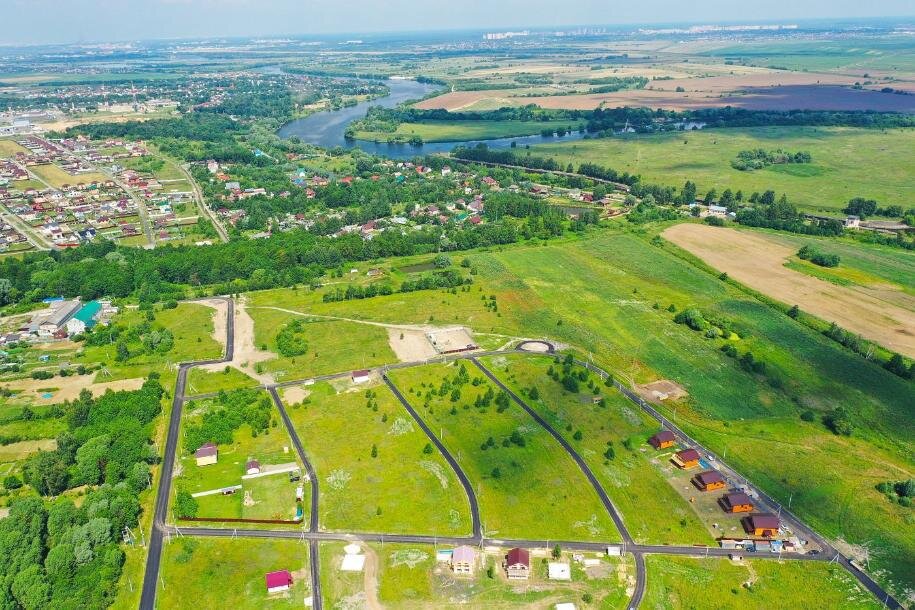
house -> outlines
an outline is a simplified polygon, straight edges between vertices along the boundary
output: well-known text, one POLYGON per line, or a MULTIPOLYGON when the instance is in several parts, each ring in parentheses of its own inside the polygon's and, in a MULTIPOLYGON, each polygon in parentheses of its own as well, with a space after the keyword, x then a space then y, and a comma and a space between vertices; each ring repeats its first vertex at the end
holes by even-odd
POLYGON ((473 547, 463 545, 454 549, 451 559, 451 563, 452 571, 457 575, 461 575, 472 576, 475 568, 476 552, 473 547))
POLYGON ((261 466, 258 460, 254 459, 250 459, 246 464, 246 475, 260 474, 261 470, 261 466))
POLYGON ((216 464, 218 460, 218 450, 216 445, 210 442, 203 445, 195 452, 195 457, 197 466, 202 466, 216 464))
POLYGON ((662 430, 647 440, 657 450, 669 448, 675 444, 676 437, 670 430, 662 430))
POLYGON ((519 580, 528 579, 530 574, 530 555, 528 550, 519 548, 513 548, 507 554, 505 558, 504 566, 508 580, 519 580))
POLYGON ((848 215, 844 221, 844 227, 849 228, 860 228, 860 218, 855 215, 848 215))
POLYGON ((712 470, 697 474, 693 479, 693 483, 702 491, 706 492, 726 488, 726 482, 721 474, 717 471, 712 470))
POLYGON ((548 562, 548 578, 551 580, 560 580, 567 581, 571 580, 570 564, 557 562, 548 562))
POLYGON ((87 329, 91 329, 96 323, 96 319, 101 311, 102 307, 100 302, 96 301, 91 301, 85 305, 72 317, 66 323, 66 328, 67 332, 70 336, 84 333, 87 329))
POLYGON ((352 372, 352 383, 364 383, 369 381, 370 377, 370 372, 367 370, 358 370, 352 372))
POLYGON ((63 328, 67 321, 80 309, 81 305, 80 300, 62 300, 51 303, 48 309, 39 311, 32 319, 28 327, 29 332, 38 334, 39 336, 50 337, 63 328))
POLYGON ((768 513, 749 516, 744 521, 744 527, 748 534, 756 536, 770 538, 777 535, 780 525, 780 521, 778 516, 768 513))
POLYGON ((723 206, 713 205, 708 205, 708 215, 711 216, 722 217, 726 217, 728 212, 728 208, 723 206))
POLYGON ((672 459, 673 462, 678 468, 686 470, 695 467, 699 465, 700 455, 697 450, 690 448, 675 453, 672 459))
POLYGON ((731 513, 750 512, 755 508, 752 500, 747 494, 740 492, 726 494, 720 501, 721 505, 724 510, 731 513))
POLYGON ((266 589, 268 594, 270 594, 288 591, 293 583, 292 576, 288 570, 281 570, 268 573, 265 576, 266 589))

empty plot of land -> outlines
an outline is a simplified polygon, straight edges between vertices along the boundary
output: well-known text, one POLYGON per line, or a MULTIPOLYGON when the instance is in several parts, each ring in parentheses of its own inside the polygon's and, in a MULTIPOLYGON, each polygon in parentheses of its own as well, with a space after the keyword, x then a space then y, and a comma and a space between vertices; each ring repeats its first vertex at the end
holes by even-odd
POLYGON ((118 391, 131 391, 139 389, 145 381, 141 378, 125 379, 94 384, 95 374, 75 375, 66 378, 42 380, 34 379, 23 379, 11 381, 4 383, 9 389, 19 393, 20 397, 25 398, 36 404, 55 404, 70 400, 76 400, 83 389, 87 389, 95 396, 103 395, 107 390, 118 391))
POLYGON ((784 263, 795 254, 794 250, 763 234, 692 224, 680 224, 669 228, 663 233, 664 237, 702 259, 708 264, 750 287, 787 304, 796 304, 803 310, 876 342, 894 351, 915 357, 915 310, 900 307, 881 298, 880 293, 867 287, 840 286, 785 268, 784 263))

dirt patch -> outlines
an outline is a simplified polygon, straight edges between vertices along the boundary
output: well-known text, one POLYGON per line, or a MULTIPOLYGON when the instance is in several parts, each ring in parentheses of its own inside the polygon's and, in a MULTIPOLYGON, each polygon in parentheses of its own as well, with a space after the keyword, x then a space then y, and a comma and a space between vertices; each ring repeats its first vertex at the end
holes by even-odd
POLYGON ((425 331, 417 329, 406 329, 388 328, 389 344, 400 362, 413 362, 426 360, 436 356, 437 352, 428 339, 425 331))
POLYGON ((652 402, 656 402, 668 400, 675 401, 687 396, 687 391, 681 386, 670 380, 660 380, 650 383, 636 386, 636 390, 643 398, 652 402))
POLYGON ((426 333, 429 341, 436 351, 441 354, 450 353, 467 350, 476 347, 469 331, 463 327, 456 327, 452 328, 448 328, 432 330, 426 333))
POLYGON ((45 405, 59 403, 69 400, 76 400, 83 389, 88 389, 95 396, 100 396, 109 390, 116 391, 126 390, 130 391, 139 389, 144 381, 143 377, 98 383, 94 382, 96 374, 89 374, 44 380, 26 379, 15 380, 4 383, 6 387, 19 393, 19 398, 28 398, 32 403, 45 405), (57 388, 63 386, 47 392, 43 390, 51 388, 57 388))
POLYGON ((868 287, 839 286, 785 267, 784 263, 795 254, 795 250, 761 234, 695 224, 678 224, 664 231, 663 236, 738 281, 786 304, 797 304, 802 310, 880 344, 893 351, 915 358, 915 311, 889 303, 868 287))
POLYGON ((302 386, 291 386, 283 389, 282 392, 283 400, 285 404, 296 404, 300 403, 311 395, 311 391, 302 386))
MULTIPOLYGON (((257 380, 261 384, 271 384, 275 382, 271 374, 257 372, 257 364, 277 357, 274 353, 258 349, 255 343, 254 322, 247 310, 247 296, 235 300, 233 359, 229 362, 208 365, 201 367, 204 371, 215 372, 222 371, 226 365, 230 366, 257 380)), ((225 326, 223 326, 223 343, 225 340, 225 326)))
POLYGON ((213 317, 214 328, 212 336, 217 342, 225 348, 226 342, 227 316, 227 305, 226 301, 219 299, 206 299, 196 303, 215 309, 213 317))

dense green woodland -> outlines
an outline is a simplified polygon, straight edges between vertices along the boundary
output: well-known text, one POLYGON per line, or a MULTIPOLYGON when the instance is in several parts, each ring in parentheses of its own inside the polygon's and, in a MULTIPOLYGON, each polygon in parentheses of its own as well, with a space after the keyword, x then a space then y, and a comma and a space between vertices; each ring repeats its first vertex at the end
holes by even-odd
POLYGON ((35 497, 22 497, 12 502, 10 516, 0 521, 0 608, 14 610, 105 608, 113 601, 125 554, 119 547, 126 528, 136 528, 141 510, 137 495, 150 484, 150 465, 158 459, 150 442, 153 420, 159 415, 164 391, 154 375, 138 391, 109 393, 94 399, 86 389, 75 402, 63 404, 68 429, 57 438, 57 449, 32 455, 24 467, 25 480, 42 496, 56 496, 71 488, 87 485, 88 492, 78 509, 70 497, 61 496, 52 501, 35 497))

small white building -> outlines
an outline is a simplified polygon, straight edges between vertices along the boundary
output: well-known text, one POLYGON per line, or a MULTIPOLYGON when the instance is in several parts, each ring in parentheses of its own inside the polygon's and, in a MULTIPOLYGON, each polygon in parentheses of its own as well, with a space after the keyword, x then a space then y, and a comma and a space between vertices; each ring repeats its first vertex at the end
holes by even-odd
POLYGON ((370 372, 367 370, 358 370, 352 372, 352 379, 353 383, 364 383, 370 381, 370 372))
POLYGON ((728 208, 726 207, 712 204, 708 206, 708 215, 711 216, 722 217, 726 217, 728 213, 728 208))
POLYGON ((570 564, 557 562, 548 562, 548 578, 551 580, 571 581, 571 575, 570 564))
POLYGON ((846 217, 843 224, 847 228, 860 228, 860 217, 855 215, 850 215, 846 217))

